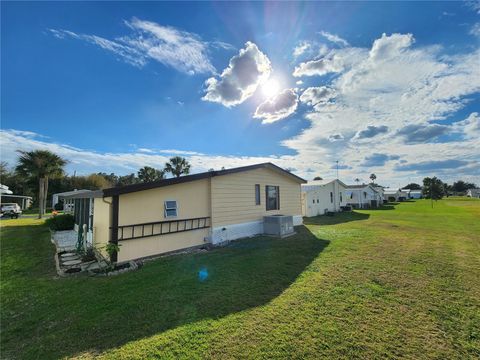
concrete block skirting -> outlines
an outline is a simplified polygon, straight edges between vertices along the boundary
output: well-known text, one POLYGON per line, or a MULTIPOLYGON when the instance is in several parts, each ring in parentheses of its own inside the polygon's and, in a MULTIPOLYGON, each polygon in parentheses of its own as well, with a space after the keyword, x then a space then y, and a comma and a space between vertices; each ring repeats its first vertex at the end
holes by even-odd
MULTIPOLYGON (((263 221, 255 221, 253 222, 249 222, 238 224, 228 225, 217 227, 212 228, 211 239, 212 244, 215 245, 225 242, 242 238, 251 237, 256 235, 263 234, 263 221)), ((298 226, 303 224, 303 219, 302 215, 293 215, 293 225, 298 226)))

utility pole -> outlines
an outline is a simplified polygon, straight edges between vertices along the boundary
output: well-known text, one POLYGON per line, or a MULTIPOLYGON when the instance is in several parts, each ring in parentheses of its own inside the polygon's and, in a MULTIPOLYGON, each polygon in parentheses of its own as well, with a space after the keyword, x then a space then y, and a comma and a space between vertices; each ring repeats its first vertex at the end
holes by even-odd
POLYGON ((338 181, 339 177, 338 171, 339 169, 338 165, 339 161, 337 159, 336 161, 336 177, 338 181))

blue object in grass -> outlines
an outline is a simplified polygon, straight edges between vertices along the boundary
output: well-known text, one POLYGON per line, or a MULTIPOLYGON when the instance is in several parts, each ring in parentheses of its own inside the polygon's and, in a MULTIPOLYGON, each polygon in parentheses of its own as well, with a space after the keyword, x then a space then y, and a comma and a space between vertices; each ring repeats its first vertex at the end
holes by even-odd
POLYGON ((201 282, 205 281, 208 277, 208 273, 207 269, 203 268, 201 269, 200 269, 198 273, 198 277, 201 282))

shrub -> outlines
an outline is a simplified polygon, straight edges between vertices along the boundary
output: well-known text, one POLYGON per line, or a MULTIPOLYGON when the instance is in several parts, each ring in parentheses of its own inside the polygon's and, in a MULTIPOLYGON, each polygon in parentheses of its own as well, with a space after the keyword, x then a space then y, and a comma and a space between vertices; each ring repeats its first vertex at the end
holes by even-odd
POLYGON ((64 203, 62 202, 57 202, 59 203, 55 204, 54 209, 55 210, 59 211, 64 210, 64 203))
POLYGON ((96 260, 95 252, 93 247, 90 247, 86 249, 88 250, 82 252, 82 261, 84 262, 93 261, 91 260, 96 260))
POLYGON ((63 214, 65 215, 60 215, 54 216, 50 218, 45 221, 46 225, 52 230, 54 231, 71 230, 74 228, 74 218, 72 215, 68 214, 63 214))

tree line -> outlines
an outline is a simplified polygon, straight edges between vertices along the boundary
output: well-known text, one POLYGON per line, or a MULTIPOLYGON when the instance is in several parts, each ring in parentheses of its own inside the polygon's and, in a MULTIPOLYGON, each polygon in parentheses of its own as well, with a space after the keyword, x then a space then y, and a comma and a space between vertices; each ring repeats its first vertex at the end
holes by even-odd
POLYGON ((459 180, 454 182, 450 185, 436 177, 425 177, 423 180, 423 186, 416 183, 410 183, 401 189, 414 190, 421 190, 423 197, 427 198, 431 198, 435 200, 443 198, 444 196, 457 195, 465 195, 469 189, 477 188, 476 184, 459 180))
POLYGON ((162 170, 147 166, 142 167, 135 173, 124 175, 109 174, 101 172, 88 175, 72 176, 65 174, 64 168, 68 161, 47 150, 36 150, 34 151, 19 151, 19 158, 17 162, 12 168, 5 162, 0 163, 0 183, 7 186, 16 195, 32 196, 34 200, 34 206, 39 208, 39 219, 43 216, 47 207, 47 203, 53 194, 79 189, 96 190, 145 182, 150 182, 164 179, 169 173, 176 178, 190 173, 191 165, 185 158, 177 156, 170 158, 162 170))

